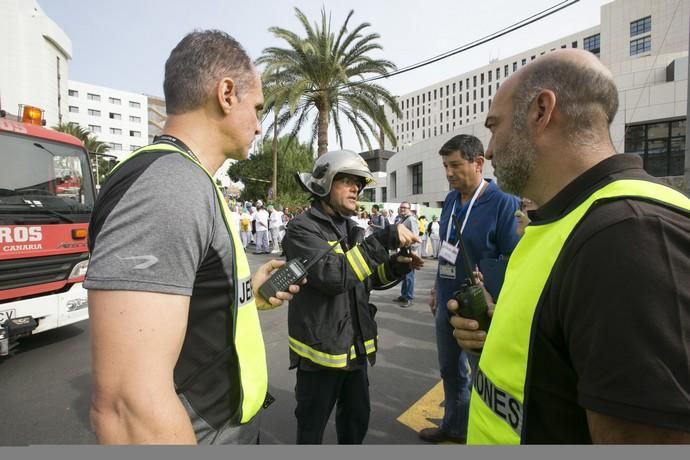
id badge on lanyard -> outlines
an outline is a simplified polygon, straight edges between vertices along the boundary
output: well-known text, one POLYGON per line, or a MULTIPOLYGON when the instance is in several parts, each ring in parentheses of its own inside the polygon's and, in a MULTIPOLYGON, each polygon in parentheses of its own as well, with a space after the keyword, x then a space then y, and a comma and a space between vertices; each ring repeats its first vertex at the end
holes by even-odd
MULTIPOLYGON (((446 279, 456 279, 456 263, 459 252, 458 241, 454 245, 448 242, 453 224, 451 219, 448 223, 446 237, 442 244, 438 256, 440 260, 439 269, 439 277, 446 279)), ((475 202, 486 183, 483 179, 481 183, 477 188, 468 206, 468 208, 460 230, 461 235, 463 232, 475 202)), ((454 203, 450 216, 454 215, 456 203, 454 203)))

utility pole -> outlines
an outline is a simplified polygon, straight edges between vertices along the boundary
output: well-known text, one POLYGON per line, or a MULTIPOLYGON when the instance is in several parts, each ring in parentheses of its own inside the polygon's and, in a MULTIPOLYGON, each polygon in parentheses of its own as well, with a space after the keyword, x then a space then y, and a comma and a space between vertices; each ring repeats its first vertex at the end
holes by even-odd
POLYGON ((688 69, 687 82, 688 90, 686 94, 686 125, 685 148, 684 177, 684 190, 686 194, 690 195, 690 25, 689 23, 688 36, 688 69))
POLYGON ((277 185, 277 154, 278 144, 277 131, 278 111, 278 107, 274 105, 273 110, 274 114, 273 133, 274 134, 273 141, 273 150, 272 155, 273 165, 272 178, 273 200, 277 201, 278 194, 277 185))

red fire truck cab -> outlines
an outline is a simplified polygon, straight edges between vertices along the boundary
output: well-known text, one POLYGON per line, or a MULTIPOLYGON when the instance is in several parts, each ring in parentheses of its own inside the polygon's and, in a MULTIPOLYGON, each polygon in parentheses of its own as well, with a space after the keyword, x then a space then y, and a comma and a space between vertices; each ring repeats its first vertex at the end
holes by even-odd
POLYGON ((71 324, 88 318, 87 296, 82 284, 88 264, 87 229, 95 198, 95 191, 88 154, 81 141, 72 136, 42 128, 42 111, 30 107, 34 110, 32 119, 31 112, 19 122, 0 117, 0 356, 6 355, 19 338, 71 324))

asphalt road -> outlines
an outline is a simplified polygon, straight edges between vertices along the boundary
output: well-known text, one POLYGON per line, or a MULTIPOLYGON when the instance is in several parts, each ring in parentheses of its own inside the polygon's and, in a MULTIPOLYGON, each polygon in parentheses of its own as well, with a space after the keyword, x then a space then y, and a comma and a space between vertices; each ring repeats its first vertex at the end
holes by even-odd
MULTIPOLYGON (((0 446, 82 444, 96 443, 87 414, 91 395, 90 377, 89 323, 84 322, 23 340, 13 357, 0 360, 0 446)), ((399 286, 387 291, 373 291, 372 302, 378 306, 379 350, 376 364, 369 372, 372 410, 369 430, 365 444, 419 444, 415 430, 438 424, 440 389, 433 320, 426 302, 436 268, 436 261, 427 259, 424 268, 416 273, 416 300, 409 308, 401 308, 391 300, 399 294, 399 286)), ((277 400, 263 415, 261 440, 263 444, 293 444, 295 439, 294 398, 295 372, 288 369, 287 326, 287 307, 260 313, 265 339, 269 370, 269 391, 277 400)), ((332 419, 323 440, 327 444, 337 443, 332 419)), ((254 255, 248 254, 252 268, 270 259, 268 255, 254 255)))

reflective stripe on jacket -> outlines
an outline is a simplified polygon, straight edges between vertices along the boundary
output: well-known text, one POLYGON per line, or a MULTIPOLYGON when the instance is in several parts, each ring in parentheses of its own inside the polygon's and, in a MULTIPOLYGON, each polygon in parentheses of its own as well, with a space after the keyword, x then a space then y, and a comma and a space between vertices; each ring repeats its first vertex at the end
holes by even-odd
MULTIPOLYGON (((310 268, 307 278, 307 282, 289 303, 288 322, 290 361, 290 368, 298 367, 300 359, 305 359, 318 366, 331 369, 346 369, 351 367, 359 357, 367 356, 373 365, 377 348, 377 327, 374 319, 376 308, 369 303, 369 293, 373 286, 387 284, 397 278, 390 266, 388 248, 397 247, 397 228, 392 226, 379 231, 359 242, 347 239, 310 268)), ((289 222, 283 246, 287 258, 311 259, 343 236, 330 219, 317 205, 289 222)), ((348 235, 352 235, 357 224, 351 219, 344 219, 348 235)))

